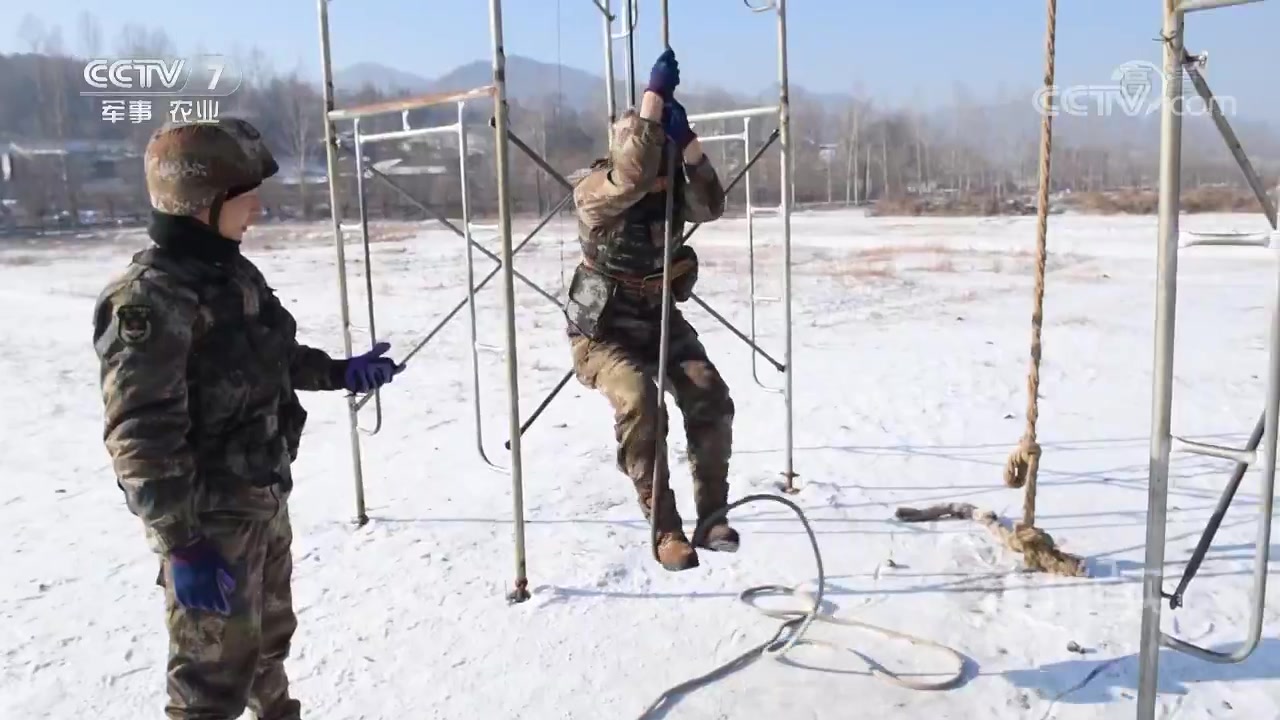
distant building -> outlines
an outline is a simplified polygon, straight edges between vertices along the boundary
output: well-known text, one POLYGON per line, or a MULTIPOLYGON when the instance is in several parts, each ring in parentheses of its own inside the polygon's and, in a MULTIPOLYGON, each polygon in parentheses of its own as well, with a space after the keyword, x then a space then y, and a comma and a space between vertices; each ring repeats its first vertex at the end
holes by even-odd
POLYGON ((0 140, 0 197, 11 202, 5 202, 7 223, 36 226, 89 224, 136 217, 146 203, 141 149, 130 141, 77 139, 61 140, 37 139, 0 140))

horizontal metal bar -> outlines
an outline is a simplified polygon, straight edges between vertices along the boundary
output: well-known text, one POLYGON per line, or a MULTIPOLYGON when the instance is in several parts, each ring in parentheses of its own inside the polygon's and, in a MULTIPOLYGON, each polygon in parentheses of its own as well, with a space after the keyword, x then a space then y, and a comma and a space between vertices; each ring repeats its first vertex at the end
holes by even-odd
POLYGON ((505 350, 500 346, 477 342, 474 347, 479 351, 487 352, 501 356, 505 354, 505 350))
POLYGON ((749 215, 753 217, 770 216, 779 215, 783 212, 781 206, 769 206, 765 207, 753 206, 748 211, 749 215))
POLYGON ((749 140, 745 132, 736 134, 728 134, 714 135, 698 136, 699 143, 706 144, 716 142, 728 142, 737 141, 748 142, 749 140))
POLYGON ((1253 3, 1260 2, 1263 0, 1184 0, 1178 5, 1177 11, 1181 13, 1188 13, 1192 12, 1253 3))
POLYGON ((753 297, 754 301, 759 303, 766 302, 778 302, 782 299, 780 297, 772 296, 763 296, 757 295, 753 297))
POLYGON ((1172 450, 1179 452, 1185 452, 1224 459, 1248 465, 1255 463, 1257 459, 1257 452, 1186 440, 1172 435, 1172 450))
POLYGON ((404 130, 362 135, 358 138, 362 144, 394 140, 407 140, 420 137, 438 134, 456 133, 459 128, 459 124, 455 123, 450 125, 421 128, 413 128, 404 130))
POLYGON ((701 122, 771 115, 777 115, 780 111, 778 105, 751 108, 699 114, 689 116, 688 119, 691 124, 701 122))
POLYGON ((1178 243, 1181 248, 1200 246, 1264 247, 1269 247, 1272 242, 1272 233, 1200 233, 1190 232, 1191 239, 1183 239, 1178 243))
POLYGON ((1269 196, 1267 190, 1244 150, 1242 145, 1203 76, 1194 64, 1186 63, 1185 69, 1199 95, 1210 109, 1212 118, 1232 154, 1245 176, 1248 183, 1256 196, 1271 227, 1277 229, 1276 207, 1269 196))
POLYGON ((434 93, 346 108, 331 110, 328 114, 329 119, 333 121, 352 120, 358 118, 386 114, 456 102, 464 102, 474 99, 494 96, 495 90, 494 85, 486 85, 478 88, 462 91, 434 93))
POLYGON ((488 224, 473 222, 468 223, 468 228, 473 232, 479 231, 482 232, 491 232, 499 230, 500 226, 497 224, 488 224))

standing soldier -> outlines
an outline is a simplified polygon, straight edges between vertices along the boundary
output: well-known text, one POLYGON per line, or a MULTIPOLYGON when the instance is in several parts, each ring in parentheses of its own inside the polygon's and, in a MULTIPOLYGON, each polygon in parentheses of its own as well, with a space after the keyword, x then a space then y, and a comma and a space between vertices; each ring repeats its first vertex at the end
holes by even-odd
POLYGON ((299 720, 301 706, 290 696, 284 664, 297 623, 291 600, 291 531, 287 501, 292 486, 291 463, 296 457, 306 417, 295 390, 367 392, 391 380, 399 368, 382 354, 390 347, 383 342, 366 354, 340 361, 295 341, 296 323, 254 264, 241 254, 240 240, 260 209, 257 186, 279 169, 256 129, 243 120, 223 119, 217 122, 164 127, 152 136, 145 152, 146 183, 154 210, 149 234, 155 245, 135 255, 124 273, 107 285, 96 303, 93 334, 105 411, 104 440, 130 511, 143 521, 149 543, 161 557, 158 582, 165 590, 169 642, 167 718, 238 719, 247 705, 260 720, 299 720))
MULTIPOLYGON (((580 382, 603 393, 614 409, 618 467, 634 482, 644 516, 658 529, 658 560, 671 572, 698 566, 697 554, 684 534, 672 491, 655 500, 653 490, 655 464, 664 478, 669 472, 666 454, 658 451, 657 441, 667 434, 667 417, 658 418, 658 354, 660 337, 667 192, 673 193, 671 295, 677 303, 688 299, 697 277, 697 255, 681 238, 686 222, 709 222, 722 216, 725 190, 689 125, 684 108, 672 97, 679 80, 678 64, 669 48, 656 61, 638 114, 631 110, 615 124, 609 159, 596 162, 574 192, 583 257, 574 274, 566 307, 575 371, 580 382), (670 146, 683 156, 683 171, 676 169, 673 187, 666 187, 670 146)), ((734 408, 730 393, 691 326, 674 306, 670 311, 668 374, 666 380, 684 417, 698 522, 726 506, 734 408)), ((740 536, 723 519, 710 528, 702 545, 710 550, 735 552, 740 536)))

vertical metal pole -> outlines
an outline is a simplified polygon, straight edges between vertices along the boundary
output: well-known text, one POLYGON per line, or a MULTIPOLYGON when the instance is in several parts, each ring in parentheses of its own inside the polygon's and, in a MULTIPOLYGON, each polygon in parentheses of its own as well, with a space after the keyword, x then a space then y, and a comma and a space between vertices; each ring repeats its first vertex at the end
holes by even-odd
MULTIPOLYGON (((666 499, 669 477, 664 471, 668 466, 665 458, 667 451, 667 414, 665 401, 668 365, 670 318, 671 305, 670 268, 673 239, 674 203, 675 191, 674 182, 678 152, 673 142, 666 138, 664 149, 668 165, 666 177, 666 199, 664 225, 663 277, 658 371, 657 375, 658 403, 655 421, 658 427, 655 436, 656 449, 650 500, 651 543, 654 559, 658 559, 658 529, 661 515, 660 506, 666 499)), ((661 0, 661 31, 664 48, 670 50, 668 0, 661 0)))
MULTIPOLYGON (((335 103, 327 6, 328 0, 317 0, 318 5, 323 85, 325 143, 330 205, 335 244, 338 284, 339 304, 345 355, 351 357, 352 347, 343 232, 341 224, 338 184, 337 133, 329 114, 335 109, 335 103)), ((350 441, 355 485, 356 515, 353 521, 357 526, 362 526, 368 522, 365 505, 356 402, 354 395, 348 395, 347 400, 350 431, 350 441)))
MULTIPOLYGON (((604 15, 603 24, 604 34, 605 54, 606 101, 608 116, 608 124, 606 129, 607 147, 612 147, 612 128, 617 116, 617 109, 615 93, 615 77, 612 26, 612 17, 611 0, 603 0, 604 15)), ((629 0, 622 0, 628 4, 629 0)))
POLYGON ((459 156, 459 179, 462 231, 465 247, 468 320, 470 344, 469 352, 472 375, 474 428, 476 448, 481 459, 491 469, 501 472, 508 472, 510 467, 503 467, 490 460, 485 449, 484 443, 479 356, 474 259, 474 251, 470 207, 468 166, 468 147, 465 122, 465 103, 459 101, 457 117, 457 140, 459 156))
MULTIPOLYGON (((356 188, 358 204, 358 212, 365 269, 365 278, 370 348, 377 342, 376 321, 371 253, 368 225, 368 215, 366 191, 364 180, 365 171, 360 126, 360 118, 353 120, 353 142, 355 153, 356 188)), ((369 434, 375 434, 381 430, 383 415, 380 394, 380 388, 373 390, 375 409, 375 427, 369 434)))
POLYGON ((795 494, 793 458, 794 435, 793 430, 793 359, 792 336, 792 275, 791 216, 793 165, 790 119, 786 14, 786 0, 777 0, 778 28, 778 52, 780 99, 779 108, 779 125, 781 148, 781 163, 780 186, 782 197, 781 208, 783 240, 783 280, 782 299, 784 307, 784 401, 786 414, 784 492, 795 494))
POLYGON ((634 30, 635 16, 633 0, 621 0, 625 5, 624 21, 628 29, 626 34, 625 53, 626 77, 628 97, 628 109, 634 109, 637 103, 634 52, 634 30))
MULTIPOLYGON (((757 344, 756 288, 754 233, 751 174, 749 168, 743 178, 744 188, 748 246, 749 276, 749 305, 750 337, 753 344, 757 344)), ((751 152, 750 139, 750 117, 744 117, 744 124, 744 168, 750 161, 751 152)), ((757 384, 761 384, 758 375, 758 364, 759 354, 753 350, 751 355, 752 375, 757 384)))
POLYGON ((511 440, 511 455, 510 464, 513 492, 516 565, 515 588, 507 595, 510 602, 521 602, 529 598, 526 562, 519 402, 518 391, 514 285, 512 269, 513 256, 509 166, 508 116, 501 0, 490 0, 493 83, 495 87, 494 108, 495 151, 504 302, 506 314, 506 361, 509 404, 509 436, 511 440))
POLYGON ((1160 154, 1159 226, 1157 253, 1156 301, 1148 507, 1143 584, 1143 602, 1140 641, 1137 716, 1139 720, 1155 720, 1158 680, 1159 653, 1161 644, 1160 618, 1166 533, 1175 338, 1176 284, 1181 179, 1183 16, 1175 9, 1179 0, 1163 0, 1164 76, 1160 154))

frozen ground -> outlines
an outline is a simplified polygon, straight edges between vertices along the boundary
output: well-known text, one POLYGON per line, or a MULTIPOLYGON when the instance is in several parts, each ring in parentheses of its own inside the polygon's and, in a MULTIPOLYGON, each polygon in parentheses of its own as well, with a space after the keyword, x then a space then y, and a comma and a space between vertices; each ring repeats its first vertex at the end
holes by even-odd
MULTIPOLYGON (((801 647, 792 658, 813 670, 764 661, 682 699, 668 718, 993 718, 1133 718, 1147 474, 1155 219, 1054 217, 1043 374, 1040 523, 1069 550, 1089 557, 1094 578, 1074 580, 1028 574, 979 527, 963 522, 906 527, 891 519, 895 506, 961 499, 1016 515, 1021 494, 1002 488, 1000 468, 1023 430, 1033 219, 869 219, 850 212, 795 217, 795 456, 803 505, 818 531, 836 611, 945 642, 973 660, 967 683, 950 692, 918 693, 884 684, 855 655, 801 647)), ((702 568, 673 576, 655 566, 630 485, 614 468, 611 417, 604 400, 572 382, 524 438, 531 602, 509 608, 503 599, 514 575, 510 480, 483 467, 472 448, 465 312, 386 390, 384 428, 363 441, 370 524, 355 529, 345 407, 339 394, 304 397, 311 412, 294 497, 296 605, 301 624, 288 670, 313 718, 630 718, 670 685, 702 672, 769 636, 776 626, 735 599, 748 584, 806 582, 814 570, 801 526, 781 506, 753 505, 734 515, 745 545, 738 556, 704 555, 702 568)), ((157 718, 163 699, 165 640, 154 563, 113 481, 102 444, 89 311, 99 287, 143 241, 137 232, 60 243, 52 250, 11 242, 0 252, 3 474, 3 580, 0 584, 0 718, 157 718)), ((1261 406, 1265 327, 1274 274, 1265 252, 1196 249, 1182 253, 1175 431, 1242 443, 1261 406)), ((458 239, 433 228, 410 240, 381 241, 373 249, 380 330, 401 354, 453 303, 464 277, 458 239)), ((1216 667, 1168 653, 1162 661, 1165 718, 1280 718, 1280 645, 1274 608, 1260 650, 1242 666, 1216 667)), ((1202 644, 1230 646, 1244 633, 1258 491, 1248 480, 1181 612, 1165 614, 1165 627, 1202 644)), ((333 351, 340 349, 334 263, 322 224, 292 231, 257 229, 248 248, 299 318, 303 339, 333 351)), ((773 490, 782 466, 782 400, 753 386, 747 347, 697 308, 688 311, 731 385, 739 407, 731 495, 773 490)), ((568 368, 559 310, 518 285, 522 410, 527 414, 568 368)), ((1168 573, 1180 572, 1226 478, 1227 462, 1179 457, 1170 502, 1168 573)), ((728 220, 695 236, 704 259, 700 293, 733 321, 746 325, 746 249, 742 221, 728 220)), ((815 625, 811 636, 837 641, 897 669, 946 672, 946 660, 861 633, 815 625)), ((573 230, 566 219, 523 253, 518 267, 556 292, 561 287, 559 233, 573 230)), ((500 359, 482 355, 488 452, 501 459, 505 408, 500 359)), ((496 283, 480 295, 481 341, 501 344, 501 297, 496 283)), ((777 292, 776 228, 761 228, 762 295, 777 292)), ((1241 216, 1188 216, 1183 228, 1260 229, 1260 218, 1241 216)), ((761 308, 762 343, 780 348, 780 307, 761 308)), ((352 242, 354 319, 363 325, 363 274, 352 242)), ((686 464, 677 463, 672 481, 683 507, 692 506, 686 464)), ((763 363, 761 379, 780 379, 763 363)))

